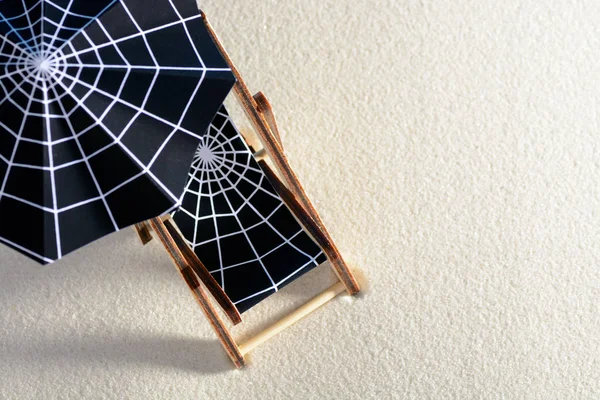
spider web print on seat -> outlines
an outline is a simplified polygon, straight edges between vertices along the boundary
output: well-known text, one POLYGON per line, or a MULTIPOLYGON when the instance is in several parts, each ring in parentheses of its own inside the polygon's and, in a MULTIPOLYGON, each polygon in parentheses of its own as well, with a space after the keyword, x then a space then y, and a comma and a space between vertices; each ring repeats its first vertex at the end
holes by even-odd
POLYGON ((207 32, 194 0, 11 0, 0 2, 0 241, 42 263, 51 262, 105 235, 144 220, 174 211, 179 204, 195 148, 236 80, 207 32))
POLYGON ((272 187, 229 117, 223 106, 213 121, 196 152, 192 165, 181 208, 175 212, 173 217, 184 237, 236 306, 240 312, 244 312, 279 289, 326 260, 322 251, 304 231, 272 187))

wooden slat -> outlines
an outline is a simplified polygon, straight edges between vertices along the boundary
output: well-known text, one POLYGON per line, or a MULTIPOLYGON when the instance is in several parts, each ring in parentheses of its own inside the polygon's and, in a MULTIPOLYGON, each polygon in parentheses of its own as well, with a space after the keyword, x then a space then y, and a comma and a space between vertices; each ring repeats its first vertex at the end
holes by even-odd
POLYGON ((325 235, 295 196, 280 180, 275 173, 267 163, 265 160, 258 161, 259 165, 265 174, 268 180, 287 206, 296 217, 301 224, 322 249, 328 257, 336 257, 336 253, 332 249, 332 243, 327 235, 325 235))
POLYGON ((235 305, 231 301, 221 287, 194 252, 185 241, 179 232, 175 227, 171 221, 164 221, 165 226, 188 264, 222 308, 233 324, 237 325, 242 322, 241 316, 235 305))
POLYGON ((257 92, 253 97, 257 105, 258 111, 262 113, 265 119, 269 126, 270 130, 275 138, 279 144, 282 149, 283 145, 274 113, 272 107, 270 103, 266 97, 263 92, 257 92))

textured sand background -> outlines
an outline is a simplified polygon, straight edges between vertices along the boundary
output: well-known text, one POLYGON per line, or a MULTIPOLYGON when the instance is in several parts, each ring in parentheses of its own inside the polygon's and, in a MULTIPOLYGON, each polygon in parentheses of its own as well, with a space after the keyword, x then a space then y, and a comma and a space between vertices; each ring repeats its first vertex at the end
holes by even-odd
MULTIPOLYGON (((184 285, 157 242, 141 249, 131 229, 115 234, 44 270, 5 247, 0 248, 0 398, 5 399, 370 399, 591 399, 600 397, 600 1, 523 0, 486 1, 334 1, 312 0, 285 2, 253 1, 203 1, 202 5, 253 90, 263 90, 274 104, 289 157, 346 257, 369 276, 371 289, 359 299, 341 298, 256 351, 247 370, 234 371, 184 285)), ((281 308, 305 299, 332 279, 329 270, 313 274, 247 315, 253 321, 266 321, 281 313, 281 308)))

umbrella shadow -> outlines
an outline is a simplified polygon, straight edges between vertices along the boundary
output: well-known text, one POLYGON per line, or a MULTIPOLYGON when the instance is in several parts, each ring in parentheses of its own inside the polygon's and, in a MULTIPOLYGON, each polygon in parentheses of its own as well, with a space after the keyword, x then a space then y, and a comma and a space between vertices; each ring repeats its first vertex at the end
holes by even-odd
POLYGON ((142 246, 132 229, 127 229, 107 236, 89 245, 70 254, 64 259, 59 260, 53 264, 43 266, 12 249, 0 244, 0 290, 3 297, 8 298, 21 295, 33 287, 60 288, 66 279, 84 279, 88 282, 95 281, 99 286, 120 276, 123 281, 134 279, 142 284, 168 279, 172 279, 177 276, 164 252, 157 243, 150 242, 147 246, 142 246), (104 273, 90 273, 91 268, 96 269, 104 273), (126 260, 128 264, 122 264, 126 260))
MULTIPOLYGON (((167 256, 157 243, 150 243, 147 247, 140 244, 134 232, 125 230, 108 236, 76 252, 54 265, 41 266, 5 246, 0 248, 0 307, 8 307, 12 304, 34 307, 31 315, 37 315, 43 306, 59 307, 59 296, 41 295, 51 293, 60 295, 65 282, 85 293, 103 290, 104 285, 112 285, 113 290, 121 282, 136 282, 136 286, 148 289, 161 282, 179 279, 167 256), (125 258, 129 261, 125 266, 122 262, 125 258)), ((148 332, 133 332, 126 330, 107 333, 74 335, 66 337, 59 333, 50 334, 34 339, 10 333, 0 339, 0 361, 11 363, 34 362, 52 367, 67 363, 73 365, 100 365, 108 363, 133 366, 146 365, 161 369, 171 369, 209 375, 232 370, 232 365, 217 340, 207 340, 190 337, 148 332)))
POLYGON ((153 336, 146 334, 136 334, 128 332, 109 336, 96 336, 46 338, 42 341, 28 342, 17 340, 3 347, 3 361, 9 363, 28 362, 26 355, 34 355, 36 364, 58 367, 65 364, 87 366, 98 366, 114 363, 120 366, 147 366, 163 369, 177 370, 196 374, 211 375, 233 370, 233 366, 223 351, 218 341, 206 340, 181 336, 153 336))

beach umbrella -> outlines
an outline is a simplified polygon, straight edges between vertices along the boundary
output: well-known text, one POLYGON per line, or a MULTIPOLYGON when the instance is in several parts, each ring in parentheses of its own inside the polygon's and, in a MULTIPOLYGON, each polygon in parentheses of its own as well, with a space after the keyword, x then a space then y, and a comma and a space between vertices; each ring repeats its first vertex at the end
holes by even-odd
POLYGON ((185 239, 240 312, 244 312, 302 275, 324 262, 326 258, 322 250, 303 229, 272 186, 264 172, 233 123, 226 109, 222 107, 202 139, 193 160, 181 206, 172 217, 185 239))
POLYGON ((0 2, 0 241, 42 263, 51 262, 105 235, 144 220, 173 211, 179 205, 194 153, 203 135, 232 86, 235 79, 207 32, 194 0, 11 0, 0 2))

